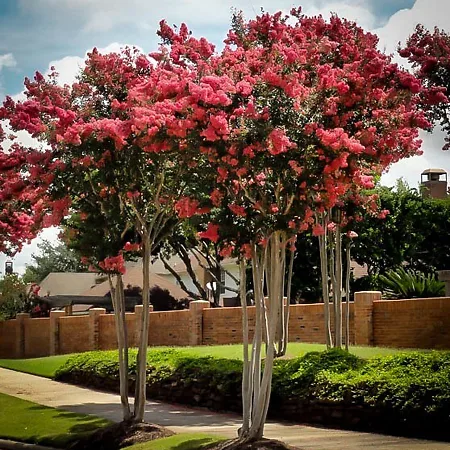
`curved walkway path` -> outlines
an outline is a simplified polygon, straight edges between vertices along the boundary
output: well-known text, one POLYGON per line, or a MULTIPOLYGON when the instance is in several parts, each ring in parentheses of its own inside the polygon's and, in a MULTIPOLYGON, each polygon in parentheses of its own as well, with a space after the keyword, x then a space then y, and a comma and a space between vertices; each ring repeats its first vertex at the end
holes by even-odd
MULTIPOLYGON (((118 395, 79 387, 31 375, 0 368, 0 392, 49 406, 80 413, 93 414, 107 418, 113 421, 121 421, 120 399, 118 395)), ((306 425, 298 425, 285 423, 267 422, 264 436, 281 440, 304 449, 324 450, 329 449, 337 450, 372 449, 436 450, 445 449, 450 450, 450 443, 439 442, 388 436, 377 434, 323 428, 306 425)), ((165 426, 176 432, 202 432, 221 435, 227 437, 235 437, 240 423, 239 415, 215 413, 204 409, 195 409, 153 401, 147 401, 145 417, 147 421, 165 426)))

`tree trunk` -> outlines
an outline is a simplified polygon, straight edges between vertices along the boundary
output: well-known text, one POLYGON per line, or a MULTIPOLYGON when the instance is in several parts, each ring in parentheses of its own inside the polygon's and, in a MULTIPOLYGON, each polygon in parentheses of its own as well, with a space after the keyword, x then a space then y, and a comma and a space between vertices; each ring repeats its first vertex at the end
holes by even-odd
POLYGON ((350 318, 350 287, 351 265, 351 243, 349 240, 346 245, 346 284, 345 288, 346 296, 345 321, 345 348, 348 352, 350 343, 350 322, 349 324, 350 318))
POLYGON ((320 216, 317 217, 319 223, 325 229, 324 234, 318 237, 319 243, 319 247, 321 270, 322 292, 324 307, 325 335, 326 344, 327 348, 331 348, 332 344, 330 313, 329 286, 328 258, 327 241, 327 225, 324 212, 320 216))
POLYGON ((244 436, 248 433, 250 426, 251 409, 252 387, 252 381, 251 366, 249 358, 249 338, 248 315, 246 296, 246 267, 245 260, 241 257, 240 266, 240 292, 242 311, 243 339, 243 366, 242 389, 243 415, 243 422, 242 427, 239 431, 239 436, 244 436))
POLYGON ((129 379, 128 354, 128 349, 127 328, 125 318, 125 300, 122 274, 116 274, 116 286, 114 287, 112 276, 108 275, 111 297, 114 310, 115 325, 118 345, 119 369, 119 375, 120 393, 122 409, 123 419, 125 421, 130 419, 131 415, 130 407, 128 397, 128 383, 129 379))
MULTIPOLYGON (((252 262, 254 291, 256 310, 256 320, 251 361, 248 361, 248 324, 244 326, 244 361, 243 384, 243 412, 244 422, 239 434, 241 441, 249 441, 262 438, 270 399, 276 334, 281 312, 281 306, 284 299, 283 285, 285 261, 285 248, 286 242, 285 235, 280 232, 275 232, 269 237, 266 249, 262 249, 258 246, 254 246, 254 254, 252 262), (261 349, 264 334, 266 334, 267 351, 265 360, 264 369, 261 374, 261 349), (264 279, 266 279, 268 294, 268 303, 266 308, 264 296, 264 279), (266 322, 266 331, 262 326, 266 322)), ((243 309, 243 315, 248 319, 246 309, 243 309)), ((241 276, 244 269, 241 265, 241 276)), ((243 294, 246 288, 242 288, 243 294)))
POLYGON ((142 247, 143 249, 143 292, 142 294, 143 308, 142 318, 140 326, 139 339, 139 345, 137 359, 137 365, 134 412, 134 420, 141 423, 144 419, 146 396, 146 378, 147 356, 149 325, 149 298, 150 276, 150 266, 151 244, 150 239, 147 233, 143 233, 142 247))
POLYGON ((335 348, 342 348, 342 245, 341 226, 337 224, 336 228, 335 239, 335 256, 334 260, 335 266, 335 272, 334 281, 335 283, 333 291, 334 291, 335 313, 335 348))
POLYGON ((287 281, 287 288, 286 297, 287 298, 283 299, 282 306, 281 317, 282 321, 281 326, 281 340, 279 343, 277 352, 275 357, 281 357, 286 355, 287 348, 289 336, 288 332, 289 330, 289 322, 290 312, 291 296, 292 284, 293 270, 293 266, 295 254, 295 250, 290 250, 290 258, 287 281))

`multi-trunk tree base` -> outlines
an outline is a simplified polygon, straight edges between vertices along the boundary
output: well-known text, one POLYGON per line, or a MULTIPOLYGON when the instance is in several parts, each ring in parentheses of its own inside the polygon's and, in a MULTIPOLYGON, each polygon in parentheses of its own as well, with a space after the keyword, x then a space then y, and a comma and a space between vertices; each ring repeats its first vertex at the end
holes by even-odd
POLYGON ((280 441, 269 439, 265 439, 260 439, 249 441, 244 441, 237 439, 230 441, 223 442, 212 447, 209 447, 209 450, 299 450, 298 447, 291 446, 287 444, 280 441))

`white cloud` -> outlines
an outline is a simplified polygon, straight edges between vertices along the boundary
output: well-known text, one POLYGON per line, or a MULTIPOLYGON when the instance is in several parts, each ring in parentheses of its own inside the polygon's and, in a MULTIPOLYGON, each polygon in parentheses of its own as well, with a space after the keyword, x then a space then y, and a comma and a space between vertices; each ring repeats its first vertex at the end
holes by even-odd
POLYGON ((438 127, 431 133, 422 132, 421 137, 423 141, 422 147, 423 153, 421 156, 416 156, 411 158, 407 158, 393 165, 387 173, 383 175, 381 180, 382 184, 389 186, 394 186, 397 179, 402 178, 406 180, 411 187, 416 187, 420 180, 420 175, 425 169, 432 168, 437 168, 444 169, 450 175, 450 153, 441 150, 444 144, 444 133, 440 131, 438 127))
POLYGON ((346 0, 348 1, 334 1, 323 3, 320 5, 305 6, 302 11, 309 16, 321 15, 325 18, 329 18, 331 13, 335 13, 339 16, 356 22, 358 25, 367 30, 372 29, 376 23, 376 18, 372 12, 367 2, 346 0))
POLYGON ((374 31, 380 38, 380 48, 385 49, 389 53, 394 53, 399 42, 404 43, 409 36, 413 33, 417 24, 422 24, 427 28, 432 30, 436 26, 445 30, 450 31, 450 3, 446 0, 417 0, 411 9, 404 9, 397 12, 391 16, 385 26, 374 31))
MULTIPOLYGON (((50 62, 48 66, 49 68, 46 73, 47 75, 50 71, 50 67, 54 67, 56 71, 59 75, 58 79, 58 83, 62 85, 71 84, 76 80, 76 77, 85 66, 85 61, 87 57, 87 53, 93 49, 89 49, 85 54, 84 58, 77 56, 67 56, 61 59, 50 62)), ((119 52, 123 48, 127 46, 127 44, 122 44, 117 42, 113 42, 105 47, 97 49, 100 53, 105 54, 115 52, 119 52)), ((138 47, 141 51, 143 50, 138 47)))
POLYGON ((12 53, 8 53, 6 54, 0 55, 0 71, 5 67, 12 68, 10 67, 15 67, 17 63, 12 53))

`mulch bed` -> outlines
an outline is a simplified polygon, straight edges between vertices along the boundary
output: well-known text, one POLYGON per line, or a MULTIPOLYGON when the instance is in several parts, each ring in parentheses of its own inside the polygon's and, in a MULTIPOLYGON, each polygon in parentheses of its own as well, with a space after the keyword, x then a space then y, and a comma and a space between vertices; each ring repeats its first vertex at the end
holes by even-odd
POLYGON ((269 439, 262 439, 251 443, 239 444, 236 440, 224 442, 207 448, 209 450, 302 450, 297 447, 291 446, 287 444, 280 441, 269 439))
POLYGON ((120 422, 98 430, 84 439, 78 440, 69 447, 70 450, 115 450, 135 444, 171 436, 176 434, 166 428, 158 425, 147 423, 138 423, 120 422))

